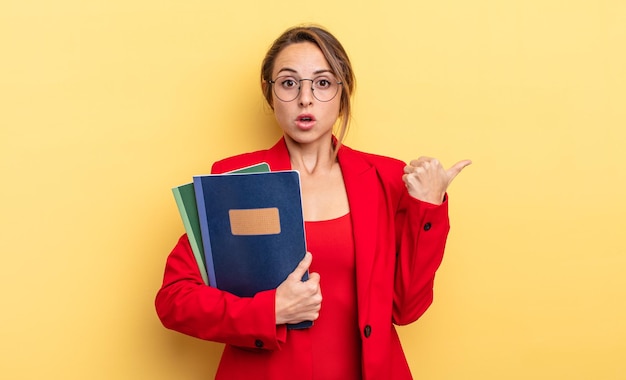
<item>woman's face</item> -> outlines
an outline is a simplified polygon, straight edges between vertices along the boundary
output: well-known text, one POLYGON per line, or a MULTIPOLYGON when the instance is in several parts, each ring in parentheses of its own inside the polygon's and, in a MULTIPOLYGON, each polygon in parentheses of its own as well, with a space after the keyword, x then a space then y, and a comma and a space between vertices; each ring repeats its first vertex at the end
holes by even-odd
POLYGON ((278 81, 271 86, 294 87, 300 87, 299 93, 295 99, 287 102, 279 99, 276 95, 276 88, 273 88, 272 96, 275 116, 286 137, 300 144, 313 144, 317 142, 329 143, 332 129, 339 115, 341 92, 340 87, 335 97, 328 101, 320 101, 313 95, 312 86, 316 85, 320 88, 315 95, 325 100, 322 88, 330 82, 336 82, 329 65, 321 51, 315 44, 308 42, 303 42, 287 46, 278 54, 274 63, 272 80, 278 81), (310 80, 316 80, 315 84, 310 80))

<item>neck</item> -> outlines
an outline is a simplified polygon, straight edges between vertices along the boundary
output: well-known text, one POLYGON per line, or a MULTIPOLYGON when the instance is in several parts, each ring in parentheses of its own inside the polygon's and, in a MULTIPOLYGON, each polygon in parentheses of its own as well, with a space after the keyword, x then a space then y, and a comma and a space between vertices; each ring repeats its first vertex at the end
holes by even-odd
POLYGON ((330 171, 336 162, 336 158, 333 149, 332 140, 330 140, 316 144, 303 144, 295 141, 287 136, 285 136, 286 144, 289 152, 292 168, 306 174, 311 174, 330 171))

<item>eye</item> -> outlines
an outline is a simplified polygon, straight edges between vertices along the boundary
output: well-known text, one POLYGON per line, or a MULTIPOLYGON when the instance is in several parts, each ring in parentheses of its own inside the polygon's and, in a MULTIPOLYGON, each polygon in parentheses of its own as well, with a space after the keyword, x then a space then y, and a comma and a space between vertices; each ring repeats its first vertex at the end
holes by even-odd
POLYGON ((282 87, 286 89, 290 89, 297 88, 299 84, 295 79, 291 78, 282 78, 280 82, 281 87, 282 87))
POLYGON ((332 84, 333 83, 326 78, 317 78, 315 82, 315 87, 319 89, 328 89, 332 84))

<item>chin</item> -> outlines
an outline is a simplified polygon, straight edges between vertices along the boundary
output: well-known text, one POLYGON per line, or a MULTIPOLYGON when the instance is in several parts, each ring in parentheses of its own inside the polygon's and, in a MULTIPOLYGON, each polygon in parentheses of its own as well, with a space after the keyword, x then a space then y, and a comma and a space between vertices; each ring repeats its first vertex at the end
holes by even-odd
POLYGON ((325 133, 321 134, 312 130, 306 131, 299 130, 292 133, 290 132, 284 132, 285 136, 291 140, 299 144, 309 144, 327 140, 329 142, 331 141, 332 133, 325 133))

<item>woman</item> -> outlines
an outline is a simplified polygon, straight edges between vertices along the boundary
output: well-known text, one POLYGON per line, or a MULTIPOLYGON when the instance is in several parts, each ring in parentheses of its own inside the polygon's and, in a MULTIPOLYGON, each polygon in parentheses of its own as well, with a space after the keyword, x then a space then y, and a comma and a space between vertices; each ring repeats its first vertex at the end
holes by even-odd
POLYGON ((288 30, 275 41, 263 61, 261 73, 262 90, 284 135, 271 149, 234 156, 214 163, 212 173, 221 173, 266 161, 274 171, 294 169, 300 172, 308 253, 296 269, 277 289, 258 293, 255 297, 243 298, 204 285, 186 236, 182 236, 168 258, 162 287, 156 297, 156 311, 165 327, 196 337, 226 344, 216 379, 410 379, 411 375, 394 326, 415 322, 432 303, 434 275, 441 262, 449 226, 446 191, 451 181, 470 161, 460 161, 447 171, 433 158, 422 157, 406 165, 399 160, 356 151, 342 144, 350 117, 350 97, 354 87, 354 77, 350 62, 342 46, 331 34, 319 27, 297 27, 288 30), (285 324, 314 320, 312 328, 291 330, 285 324), (310 273, 308 281, 300 281, 307 269, 310 273), (332 133, 335 124, 339 125, 337 137, 332 133))

